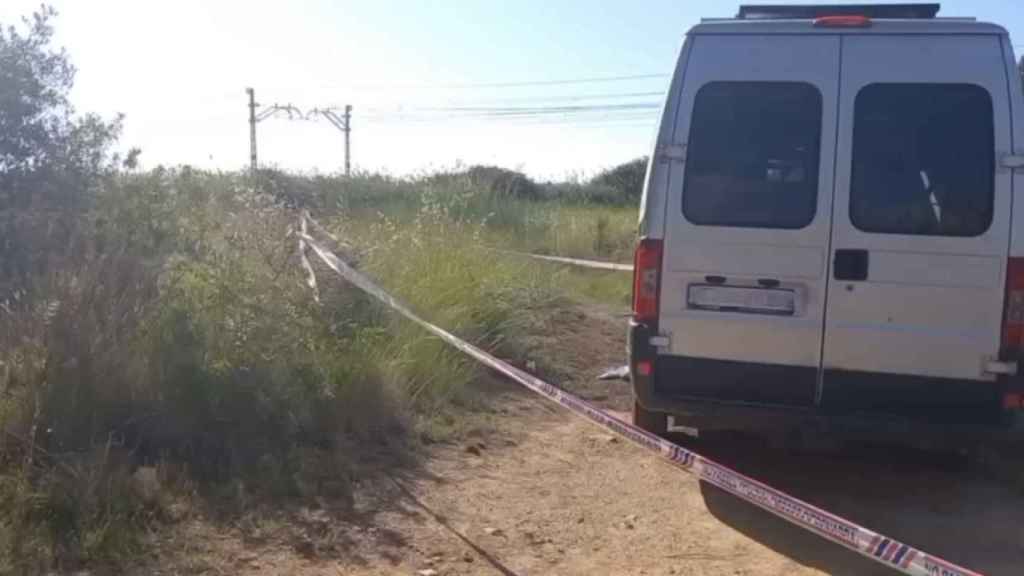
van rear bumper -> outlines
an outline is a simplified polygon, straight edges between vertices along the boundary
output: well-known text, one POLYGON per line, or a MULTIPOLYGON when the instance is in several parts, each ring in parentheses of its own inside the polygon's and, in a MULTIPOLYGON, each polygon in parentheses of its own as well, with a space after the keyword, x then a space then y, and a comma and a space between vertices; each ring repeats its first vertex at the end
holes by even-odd
MULTIPOLYGON (((951 446, 991 438, 1005 439, 1008 434, 1024 438, 1024 413, 1002 409, 1001 396, 1011 385, 1006 382, 957 381, 877 374, 832 372, 826 375, 826 386, 816 403, 805 369, 659 355, 648 343, 653 332, 645 325, 630 322, 630 361, 632 381, 638 403, 647 410, 674 415, 681 425, 701 429, 766 431, 808 428, 864 438, 951 446), (654 368, 649 375, 637 374, 635 368, 640 360, 651 362, 654 368)), ((815 380, 818 370, 807 368, 815 380)))
POLYGON ((640 403, 648 410, 666 413, 673 416, 676 424, 708 431, 723 430, 772 433, 800 430, 865 441, 909 445, 922 448, 937 449, 966 448, 982 443, 1001 443, 1009 440, 1024 441, 1024 413, 1004 413, 990 423, 983 425, 972 422, 947 423, 880 413, 829 414, 813 408, 797 408, 761 405, 749 405, 696 399, 653 397, 646 402, 640 399, 640 403))

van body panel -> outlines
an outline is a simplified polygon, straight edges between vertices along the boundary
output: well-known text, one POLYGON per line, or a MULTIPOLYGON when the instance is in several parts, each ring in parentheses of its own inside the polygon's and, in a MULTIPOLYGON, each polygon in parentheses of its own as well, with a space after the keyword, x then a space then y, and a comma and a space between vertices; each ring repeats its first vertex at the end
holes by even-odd
POLYGON ((669 85, 668 95, 661 112, 660 122, 646 171, 644 188, 641 198, 638 232, 639 237, 660 239, 664 237, 665 207, 669 188, 670 163, 659 156, 659 151, 677 144, 675 140, 675 122, 678 114, 679 96, 685 77, 691 42, 688 36, 681 46, 677 65, 669 85))
POLYGON ((826 252, 824 247, 782 246, 781 255, 778 246, 769 245, 731 244, 723 243, 715 246, 714 250, 708 250, 698 245, 685 244, 675 248, 671 257, 663 266, 671 273, 690 273, 723 274, 727 276, 784 277, 802 278, 810 280, 819 279, 824 268, 826 252))
MULTIPOLYGON (((1009 37, 1005 35, 1000 38, 1004 57, 1004 66, 1006 70, 1007 88, 1011 112, 1012 132, 1011 130, 1012 146, 1004 152, 1020 155, 1024 155, 1024 122, 1022 118, 1024 112, 1021 108, 1024 104, 1024 89, 1021 82, 1017 81, 1019 74, 1017 67, 1017 63, 1009 37)), ((1024 193, 1024 170, 1008 171, 1012 179, 1012 192, 1011 196, 1012 212, 1011 223, 1017 223, 1016 227, 1011 224, 1011 233, 1009 253, 1010 257, 1024 257, 1024 230, 1020 223, 1024 222, 1024 200, 1017 199, 1015 195, 1024 193)))
POLYGON ((915 254, 912 258, 901 252, 879 250, 871 252, 870 275, 872 282, 892 284, 905 284, 908 278, 912 278, 912 285, 943 287, 980 288, 988 290, 1002 279, 1004 258, 954 254, 915 254))
MULTIPOLYGON (((869 114, 857 121, 858 96, 867 88, 894 93, 930 90, 938 97, 941 90, 958 90, 967 94, 984 92, 991 101, 991 151, 1011 149, 1009 102, 999 37, 991 36, 844 35, 832 243, 834 264, 842 250, 865 254, 864 279, 841 279, 834 269, 829 282, 823 362, 825 391, 829 389, 835 370, 984 381, 993 381, 996 377, 983 371, 985 361, 998 358, 1011 210, 1011 173, 997 169, 995 160, 985 169, 993 172, 992 190, 971 190, 977 196, 992 194, 990 221, 980 234, 981 224, 964 229, 964 234, 918 233, 867 230, 855 223, 851 181, 856 160, 855 130, 868 132, 869 114)), ((911 180, 934 181, 943 170, 956 182, 957 170, 968 170, 970 159, 928 157, 928 149, 939 149, 955 130, 942 132, 940 124, 962 122, 966 109, 937 112, 905 142, 905 150, 893 152, 886 160, 884 177, 893 180, 898 172, 912 172, 899 186, 927 188, 911 180), (938 126, 939 131, 929 140, 924 134, 938 126)), ((887 202, 876 189, 885 178, 867 173, 860 195, 876 194, 878 203, 887 202)), ((878 135, 879 147, 902 136, 891 131, 878 135)), ((942 219, 942 202, 936 201, 932 191, 936 221, 942 219)), ((908 227, 907 223, 891 222, 879 226, 908 227)), ((881 114, 900 114, 897 107, 881 114)), ((890 115, 892 125, 901 120, 890 115)), ((971 186, 960 179, 960 188, 971 186)))
MULTIPOLYGON (((671 374, 677 394, 698 394, 718 366, 731 381, 744 381, 733 389, 737 391, 779 386, 779 398, 789 402, 794 396, 782 390, 775 366, 810 368, 812 384, 820 364, 820 359, 833 179, 833 145, 835 136, 839 67, 839 38, 835 36, 731 36, 691 35, 685 82, 679 92, 674 142, 686 144, 687 162, 672 163, 665 213, 665 248, 662 266, 659 331, 671 341, 664 353, 685 358, 717 360, 727 363, 706 365, 695 362, 682 362, 671 374), (685 216, 681 199, 686 178, 685 167, 700 150, 690 142, 692 110, 702 88, 730 83, 781 83, 781 89, 819 95, 819 150, 814 154, 818 177, 808 185, 814 188, 814 211, 806 224, 780 229, 725 225, 696 225, 685 216), (724 307, 715 310, 695 309, 691 288, 707 285, 710 279, 725 288, 754 290, 766 287, 791 300, 792 314, 784 315, 724 307), (757 384, 757 370, 742 371, 742 379, 728 362, 762 363, 764 378, 757 384)), ((739 401, 760 401, 773 396, 758 392, 745 397, 739 391, 730 398, 739 401)), ((762 178, 771 159, 760 158, 748 163, 762 178)), ((814 399, 802 393, 796 396, 809 403, 814 399)), ((740 86, 758 90, 758 84, 740 86)))

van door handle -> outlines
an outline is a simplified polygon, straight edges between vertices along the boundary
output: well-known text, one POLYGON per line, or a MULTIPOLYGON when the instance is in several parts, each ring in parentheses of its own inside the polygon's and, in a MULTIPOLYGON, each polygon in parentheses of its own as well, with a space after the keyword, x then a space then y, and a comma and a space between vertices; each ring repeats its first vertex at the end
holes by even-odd
POLYGON ((867 250, 859 249, 836 249, 833 262, 833 275, 836 280, 862 281, 868 279, 869 254, 867 250))

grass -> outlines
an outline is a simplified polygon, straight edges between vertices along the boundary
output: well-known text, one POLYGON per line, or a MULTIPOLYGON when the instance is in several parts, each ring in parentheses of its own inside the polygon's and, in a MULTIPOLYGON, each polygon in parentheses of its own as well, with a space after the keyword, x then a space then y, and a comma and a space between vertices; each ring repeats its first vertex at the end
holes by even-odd
MULTIPOLYGON (((342 191, 330 226, 333 232, 370 254, 373 261, 382 262, 376 252, 404 230, 403 242, 411 240, 408 234, 414 231, 423 237, 447 238, 447 245, 438 247, 448 253, 472 248, 479 253, 486 267, 527 267, 529 260, 499 252, 507 250, 627 263, 632 260, 636 226, 636 208, 632 206, 559 200, 528 200, 502 197, 485 190, 475 189, 456 179, 445 189, 433 181, 419 194, 407 191, 401 203, 387 195, 379 206, 369 201, 369 194, 356 185, 355 201, 342 191)), ((582 269, 548 262, 529 268, 550 276, 560 293, 569 298, 616 306, 628 306, 631 288, 629 273, 582 269)), ((403 262, 402 254, 400 250, 387 252, 387 263, 403 262)), ((407 279, 394 279, 390 285, 400 290, 407 279)), ((386 276, 390 265, 377 265, 375 269, 386 276)))
POLYGON ((610 308, 611 310, 624 312, 629 309, 632 295, 632 276, 627 272, 594 270, 575 268, 565 268, 557 273, 556 281, 560 284, 561 289, 573 298, 582 302, 593 303, 610 308))
POLYGON ((506 197, 486 189, 474 188, 471 183, 456 178, 439 181, 431 179, 419 189, 407 183, 400 184, 396 189, 405 191, 380 194, 376 203, 371 200, 378 191, 367 191, 360 182, 337 191, 337 200, 323 202, 326 211, 337 212, 352 237, 367 232, 364 227, 384 217, 395 226, 403 226, 429 214, 461 225, 465 240, 490 247, 583 258, 630 262, 636 230, 637 211, 635 206, 547 199, 533 200, 506 197))
POLYGON ((504 357, 520 362, 531 355, 530 338, 554 311, 575 298, 624 306, 628 274, 577 270, 495 252, 492 247, 627 261, 634 210, 609 205, 508 197, 452 175, 403 182, 369 175, 351 180, 269 176, 254 189, 244 176, 180 169, 108 177, 78 221, 67 253, 52 256, 48 270, 16 293, 0 296, 0 506, 8 513, 0 517, 0 573, 116 566, 142 549, 144 531, 165 521, 178 499, 198 496, 219 509, 242 511, 257 501, 349 499, 361 451, 380 449, 415 455, 418 440, 444 441, 459 433, 463 411, 487 404, 469 385, 487 375, 480 367, 413 324, 400 320, 348 285, 320 269, 320 304, 304 284, 293 234, 298 206, 311 206, 332 229, 356 244, 361 267, 431 320, 504 357), (157 490, 143 489, 138 470, 156 478, 157 490))
POLYGON ((543 254, 621 262, 631 262, 636 228, 636 210, 628 207, 595 205, 549 204, 533 203, 514 208, 521 213, 522 220, 509 222, 497 217, 487 220, 488 228, 484 238, 490 245, 543 254))

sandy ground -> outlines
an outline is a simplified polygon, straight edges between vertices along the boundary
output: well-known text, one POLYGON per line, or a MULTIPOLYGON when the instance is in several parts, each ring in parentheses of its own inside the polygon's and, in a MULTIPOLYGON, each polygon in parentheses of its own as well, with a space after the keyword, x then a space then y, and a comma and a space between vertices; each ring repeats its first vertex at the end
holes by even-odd
MULTIPOLYGON (((384 474, 359 486, 353 510, 299 509, 251 525, 219 524, 196 516, 184 522, 165 540, 155 535, 152 561, 145 573, 418 575, 523 574, 749 575, 886 574, 896 573, 799 529, 706 484, 601 429, 524 392, 494 384, 496 410, 487 423, 456 444, 433 446, 420 467, 384 474)), ((767 448, 757 440, 722 437, 694 440, 681 437, 675 439, 808 501, 948 559, 989 574, 1024 574, 1024 493, 985 477, 963 458, 891 448, 851 448, 825 456, 795 455, 767 448)), ((593 376, 622 357, 622 322, 605 313, 577 317, 577 330, 551 336, 538 347, 573 352, 550 377, 621 415, 628 404, 628 384, 596 382, 593 376)))

